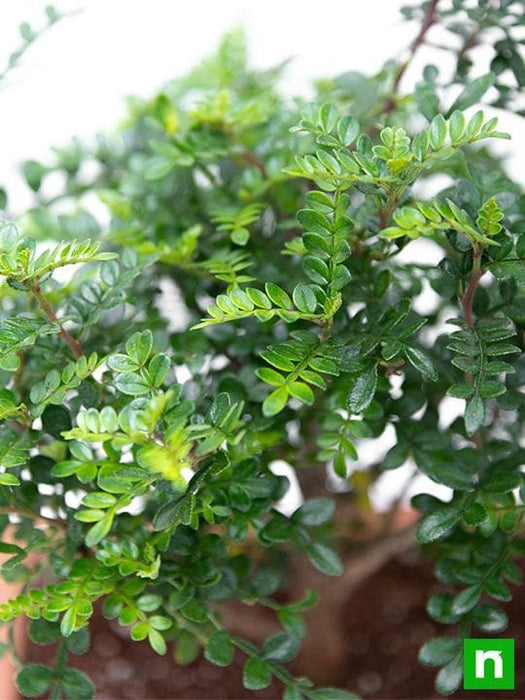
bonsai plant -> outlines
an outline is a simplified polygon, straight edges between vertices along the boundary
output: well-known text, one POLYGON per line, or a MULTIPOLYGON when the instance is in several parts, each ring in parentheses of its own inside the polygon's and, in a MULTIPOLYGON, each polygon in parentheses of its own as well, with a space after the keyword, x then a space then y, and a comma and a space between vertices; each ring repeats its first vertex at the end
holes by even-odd
POLYGON ((411 503, 422 515, 416 529, 391 533, 393 506, 376 541, 369 542, 363 556, 380 551, 381 562, 415 537, 435 558, 441 590, 428 601, 428 614, 451 630, 424 643, 420 661, 440 667, 435 683, 439 693, 452 694, 462 682, 462 639, 505 630, 508 617, 501 606, 523 580, 516 560, 523 555, 523 373, 525 198, 490 145, 509 136, 478 106, 512 110, 525 76, 515 32, 520 22, 520 2, 430 2, 403 11, 421 26, 404 62, 390 61, 373 77, 352 71, 317 83, 313 101, 283 98, 277 87, 282 67, 257 72, 247 65, 243 34, 227 34, 214 56, 149 99, 132 99, 127 121, 116 133, 60 148, 48 162, 25 161, 22 172, 34 195, 34 207, 12 219, 7 192, 2 194, 0 368, 5 387, 0 392, 0 501, 4 579, 21 583, 21 594, 0 606, 3 624, 27 616, 29 636, 38 643, 58 643, 55 667, 22 663, 16 682, 23 697, 90 698, 95 690, 89 678, 68 664, 69 654, 87 651, 93 606, 162 655, 172 646, 180 664, 193 660, 202 649, 209 663, 229 666, 237 648, 246 656, 242 683, 249 690, 264 689, 276 677, 287 700, 352 698, 354 694, 296 677, 286 666, 297 654, 306 631, 302 614, 317 603, 315 590, 293 597, 287 579, 305 563, 327 576, 321 603, 341 595, 353 574, 355 536, 346 508, 367 514, 369 489, 382 473, 413 461, 415 471, 450 489, 449 500, 420 492, 411 503), (445 31, 442 48, 455 58, 452 76, 428 64, 411 95, 403 91, 405 73, 438 23, 445 31), (235 632, 224 613, 233 602, 270 610, 282 628, 258 643, 235 632), (379 439, 390 426, 397 440, 365 474, 354 468, 362 439, 379 439), (305 500, 289 515, 279 505, 290 484, 273 466, 283 459, 297 475, 305 500), (404 262, 399 254, 427 238, 442 257, 440 263, 404 262), (490 39, 491 72, 480 74, 470 50, 490 39), (424 288, 434 291, 433 310, 421 315, 414 307, 424 288), (332 498, 326 491, 327 468, 339 478, 340 493, 332 498), (64 186, 50 197, 45 179, 60 172, 64 186), (450 398, 462 401, 462 416, 447 421, 450 398))

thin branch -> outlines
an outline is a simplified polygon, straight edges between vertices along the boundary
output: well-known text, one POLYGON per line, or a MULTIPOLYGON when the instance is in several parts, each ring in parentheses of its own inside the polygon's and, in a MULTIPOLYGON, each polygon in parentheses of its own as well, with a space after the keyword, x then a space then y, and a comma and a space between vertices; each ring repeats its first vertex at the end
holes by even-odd
POLYGON ((44 295, 38 282, 35 282, 31 288, 41 308, 51 322, 59 325, 60 329, 59 335, 60 335, 70 348, 76 360, 83 354, 81 345, 78 340, 73 337, 62 325, 58 319, 50 303, 44 295))
POLYGON ((244 160, 249 164, 255 167, 260 171, 264 178, 267 178, 267 171, 265 166, 263 162, 247 149, 241 153, 244 160))
MULTIPOLYGON (((482 250, 477 246, 473 247, 472 262, 472 270, 470 280, 466 290, 462 297, 460 297, 463 313, 465 321, 470 328, 474 328, 475 324, 475 320, 473 310, 473 304, 476 292, 481 278, 484 272, 481 267, 481 258, 482 250)), ((478 431, 470 437, 479 451, 483 450, 483 442, 481 433, 478 431)), ((466 383, 472 383, 474 376, 470 373, 466 373, 465 377, 466 383)))
POLYGON ((358 586, 379 570, 389 561, 396 556, 410 549, 416 545, 415 531, 417 526, 415 525, 395 533, 379 538, 372 543, 368 544, 363 552, 350 557, 346 562, 343 574, 330 589, 330 597, 334 601, 344 602, 358 586))
POLYGON ((0 515, 8 515, 10 514, 19 516, 19 517, 32 519, 36 522, 42 521, 41 522, 58 527, 65 531, 67 530, 67 525, 64 521, 44 516, 37 512, 22 506, 13 505, 9 506, 0 506, 0 515))
POLYGON ((49 17, 48 23, 43 27, 32 33, 30 37, 24 40, 24 43, 16 50, 12 53, 7 64, 0 74, 0 83, 6 78, 8 74, 18 66, 22 58, 35 41, 38 40, 62 19, 76 15, 84 10, 79 9, 58 13, 53 17, 49 17))
POLYGON ((439 0, 430 0, 429 6, 423 22, 417 35, 411 44, 409 56, 401 66, 396 77, 393 87, 393 93, 396 94, 399 89, 400 83, 407 69, 412 62, 419 49, 425 42, 426 36, 429 30, 438 20, 438 13, 437 11, 439 0))
POLYGON ((479 248, 475 248, 472 257, 472 271, 469 283, 467 288, 461 299, 461 303, 465 321, 469 327, 473 327, 474 323, 473 304, 476 291, 483 273, 481 266, 481 251, 479 248))

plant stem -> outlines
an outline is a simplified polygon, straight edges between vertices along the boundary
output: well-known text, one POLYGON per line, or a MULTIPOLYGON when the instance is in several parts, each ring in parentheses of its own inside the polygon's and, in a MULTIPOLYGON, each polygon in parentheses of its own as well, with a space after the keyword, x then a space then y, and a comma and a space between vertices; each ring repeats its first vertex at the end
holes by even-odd
MULTIPOLYGON (((396 94, 398 92, 400 83, 407 69, 413 60, 419 49, 425 41, 428 31, 437 21, 438 17, 437 8, 439 0, 431 0, 423 22, 417 35, 410 46, 410 52, 408 57, 401 66, 397 74, 393 87, 393 93, 396 94)), ((391 111, 393 104, 390 108, 384 111, 391 111)))
POLYGON ((67 530, 67 525, 64 521, 44 516, 37 512, 25 507, 14 504, 10 506, 0 506, 0 515, 4 514, 5 515, 12 514, 38 521, 39 520, 51 525, 57 526, 64 530, 67 530))
POLYGON ((76 360, 82 356, 82 348, 78 340, 75 339, 62 325, 58 319, 50 303, 44 295, 38 282, 35 282, 32 287, 32 291, 40 306, 50 321, 59 325, 60 329, 60 335, 70 348, 76 360))
POLYGON ((249 164, 257 168, 261 173, 264 178, 267 178, 267 171, 264 163, 258 158, 250 151, 246 148, 241 154, 244 160, 249 164))
POLYGON ((481 250, 479 247, 475 247, 473 251, 472 260, 472 270, 470 280, 467 288, 461 299, 462 308, 465 321, 469 327, 473 327, 474 325, 473 303, 476 291, 482 275, 483 275, 483 271, 481 268, 481 250))

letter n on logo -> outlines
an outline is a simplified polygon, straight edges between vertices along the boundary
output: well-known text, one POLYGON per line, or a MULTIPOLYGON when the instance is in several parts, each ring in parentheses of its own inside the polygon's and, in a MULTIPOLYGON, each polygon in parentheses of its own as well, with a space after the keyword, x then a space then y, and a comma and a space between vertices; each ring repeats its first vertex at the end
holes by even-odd
POLYGON ((463 660, 464 679, 463 688, 469 690, 479 689, 502 690, 513 690, 515 686, 514 669, 515 644, 513 639, 464 639, 463 660))

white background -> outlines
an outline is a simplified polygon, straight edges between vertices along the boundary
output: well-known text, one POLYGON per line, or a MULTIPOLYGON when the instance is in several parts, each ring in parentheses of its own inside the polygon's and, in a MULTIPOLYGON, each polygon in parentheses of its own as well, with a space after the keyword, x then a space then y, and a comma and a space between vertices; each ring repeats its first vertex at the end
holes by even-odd
MULTIPOLYGON (((182 74, 215 48, 221 35, 232 27, 243 25, 247 30, 252 61, 255 66, 271 66, 289 57, 293 59, 286 73, 283 89, 289 93, 308 93, 312 79, 348 70, 375 72, 388 58, 401 58, 418 29, 417 25, 402 20, 399 9, 405 3, 400 0, 324 0, 320 3, 303 0, 56 0, 56 8, 63 11, 81 8, 78 14, 63 20, 37 41, 24 56, 21 64, 0 87, 0 186, 8 184, 15 213, 29 202, 16 174, 17 165, 25 158, 46 158, 50 146, 64 144, 74 135, 89 137, 99 130, 113 127, 125 113, 124 97, 131 94, 149 96, 170 78, 182 74)), ((6 62, 10 52, 19 46, 18 25, 25 20, 36 28, 45 24, 44 3, 40 0, 3 0, 0 4, 0 65, 6 62)), ((405 76, 403 86, 409 90, 423 62, 434 61, 442 65, 447 63, 447 54, 424 48, 417 63, 405 76)), ((514 126, 513 120, 503 115, 502 127, 514 126)), ((485 57, 480 56, 480 73, 486 69, 485 57)), ((498 147, 510 151, 508 143, 498 147)))

